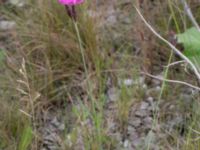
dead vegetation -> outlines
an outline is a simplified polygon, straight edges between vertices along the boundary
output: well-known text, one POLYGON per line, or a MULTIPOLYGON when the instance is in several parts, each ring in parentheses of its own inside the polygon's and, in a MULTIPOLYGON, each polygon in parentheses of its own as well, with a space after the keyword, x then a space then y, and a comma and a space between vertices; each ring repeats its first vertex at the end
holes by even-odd
MULTIPOLYGON (((183 11, 180 3, 176 0, 163 1, 159 0, 139 0, 134 2, 128 1, 104 1, 93 4, 87 2, 77 7, 78 15, 78 26, 86 62, 87 74, 86 74, 79 45, 80 45, 72 20, 67 16, 64 8, 55 1, 37 1, 29 2, 24 8, 18 8, 2 6, 2 13, 5 18, 14 20, 17 24, 10 37, 5 37, 13 41, 7 43, 6 59, 3 67, 2 82, 5 86, 2 90, 0 103, 2 107, 0 115, 0 148, 8 150, 17 149, 22 150, 29 149, 33 150, 58 148, 62 150, 71 149, 77 150, 82 149, 94 150, 113 149, 173 149, 195 149, 199 143, 198 134, 199 127, 198 118, 199 114, 197 110, 199 94, 194 90, 174 84, 163 86, 162 82, 142 76, 140 71, 161 76, 168 64, 180 58, 173 54, 167 46, 156 38, 152 32, 148 29, 134 10, 133 4, 139 9, 150 24, 166 39, 171 38, 171 35, 182 31, 191 24, 183 11)), ((196 81, 191 73, 184 72, 184 67, 179 66, 171 68, 168 74, 170 79, 179 78, 196 84, 196 81)), ((199 19, 199 3, 197 0, 189 3, 198 21, 199 19)))

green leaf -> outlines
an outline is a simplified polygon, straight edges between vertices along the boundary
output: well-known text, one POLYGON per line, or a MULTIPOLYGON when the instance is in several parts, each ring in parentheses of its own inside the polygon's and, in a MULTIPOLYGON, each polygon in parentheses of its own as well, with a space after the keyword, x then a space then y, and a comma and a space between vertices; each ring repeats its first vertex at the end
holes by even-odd
POLYGON ((22 133, 22 134, 19 145, 18 150, 27 150, 32 141, 33 136, 32 132, 32 128, 28 125, 29 126, 25 127, 22 133))
POLYGON ((200 71, 200 32, 195 28, 193 27, 187 30, 183 33, 179 34, 177 34, 178 43, 179 43, 183 44, 184 48, 184 52, 185 56, 189 58, 198 68, 200 71))

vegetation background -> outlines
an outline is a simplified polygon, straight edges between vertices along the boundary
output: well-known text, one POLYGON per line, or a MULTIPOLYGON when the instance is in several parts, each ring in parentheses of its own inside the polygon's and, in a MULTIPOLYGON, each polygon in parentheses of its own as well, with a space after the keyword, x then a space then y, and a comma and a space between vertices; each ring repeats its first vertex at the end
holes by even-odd
MULTIPOLYGON (((158 33, 177 47, 182 53, 186 52, 184 39, 181 44, 173 37, 177 35, 191 36, 185 31, 193 26, 180 0, 100 0, 86 0, 83 4, 76 6, 77 16, 77 24, 67 15, 64 7, 55 0, 30 0, 26 1, 0 0, 0 105, 0 150, 105 150, 164 150, 168 149, 195 150, 200 149, 199 82, 192 69, 163 42, 154 35, 142 20, 134 8, 138 8, 144 17, 158 33), (196 88, 177 83, 165 82, 165 79, 177 80, 194 85, 196 88)), ((200 20, 200 0, 188 0, 187 3, 198 23, 200 20)), ((196 52, 194 61, 199 65, 199 52, 196 52)))

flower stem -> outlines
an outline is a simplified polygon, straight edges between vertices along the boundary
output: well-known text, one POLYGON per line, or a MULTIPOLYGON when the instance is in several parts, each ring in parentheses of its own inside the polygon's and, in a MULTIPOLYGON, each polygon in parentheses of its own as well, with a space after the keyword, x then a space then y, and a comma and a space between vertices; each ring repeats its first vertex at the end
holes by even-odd
POLYGON ((79 30, 77 22, 74 20, 73 21, 76 32, 78 40, 79 46, 81 53, 83 64, 86 78, 88 75, 88 71, 87 67, 86 62, 84 51, 83 45, 82 44, 82 40, 81 39, 79 30))

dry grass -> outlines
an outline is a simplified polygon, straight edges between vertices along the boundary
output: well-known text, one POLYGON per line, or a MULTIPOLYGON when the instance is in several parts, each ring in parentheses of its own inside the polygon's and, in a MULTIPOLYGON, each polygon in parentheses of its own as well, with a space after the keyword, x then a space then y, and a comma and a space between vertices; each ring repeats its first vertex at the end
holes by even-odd
MULTIPOLYGON (((68 149, 78 149, 77 145, 93 150, 102 149, 116 149, 118 145, 117 141, 109 135, 106 121, 105 108, 107 99, 106 90, 111 87, 119 87, 120 90, 118 99, 116 101, 116 112, 114 120, 118 123, 119 129, 121 133, 126 132, 131 106, 145 98, 146 91, 140 86, 127 87, 122 84, 119 86, 119 81, 128 78, 138 79, 140 67, 151 74, 163 70, 163 64, 167 64, 170 52, 163 44, 159 42, 140 20, 136 15, 132 30, 128 31, 119 25, 119 31, 123 33, 122 39, 105 39, 111 36, 109 32, 103 33, 98 27, 102 20, 89 17, 86 11, 90 8, 99 10, 93 5, 89 6, 89 2, 77 8, 78 14, 78 25, 80 32, 88 74, 85 73, 82 57, 75 29, 72 21, 66 14, 64 7, 60 5, 55 0, 47 1, 31 1, 23 11, 15 8, 5 8, 10 11, 4 11, 5 16, 15 20, 17 24, 16 31, 12 32, 13 42, 8 46, 16 49, 13 51, 9 51, 6 55, 6 65, 2 67, 3 72, 0 81, 6 86, 2 88, 2 98, 0 101, 2 108, 0 112, 0 149, 12 150, 16 149, 23 150, 27 149, 36 150, 41 146, 42 140, 38 132, 38 128, 44 123, 43 113, 47 111, 51 108, 61 109, 66 105, 73 107, 68 111, 73 114, 73 118, 70 123, 65 126, 72 124, 74 128, 67 132, 67 136, 61 137, 61 146, 63 150, 68 149), (135 49, 140 48, 139 55, 133 56, 133 42, 135 49), (70 143, 63 142, 70 137, 70 143), (143 61, 143 65, 139 64, 143 61), (83 143, 76 143, 80 141, 83 143)), ((158 0, 156 1, 144 1, 137 5, 143 13, 146 18, 165 38, 170 30, 176 30, 176 24, 169 6, 170 1, 177 18, 178 27, 182 30, 190 25, 184 15, 181 9, 176 9, 181 5, 175 0, 162 2, 158 0)), ((192 118, 187 123, 186 127, 188 128, 184 134, 184 138, 179 136, 179 131, 171 135, 168 141, 163 141, 164 145, 169 148, 178 145, 178 149, 195 149, 199 144, 198 135, 199 126, 198 123, 199 113, 194 105, 191 110, 192 118)), ((162 96, 168 102, 173 103, 170 99, 179 99, 178 91, 182 88, 177 86, 177 92, 171 92, 171 86, 166 86, 162 96)), ((186 78, 186 76, 170 70, 170 77, 186 78)), ((191 7, 195 9, 197 20, 198 18, 199 10, 196 6, 196 1, 190 1, 191 7)), ((158 120, 163 122, 167 119, 166 114, 163 109, 163 120, 158 120)), ((113 28, 108 28, 109 31, 113 32, 113 28)), ((200 97, 195 97, 196 101, 198 101, 200 97)), ((159 95, 153 95, 157 98, 159 95)))

